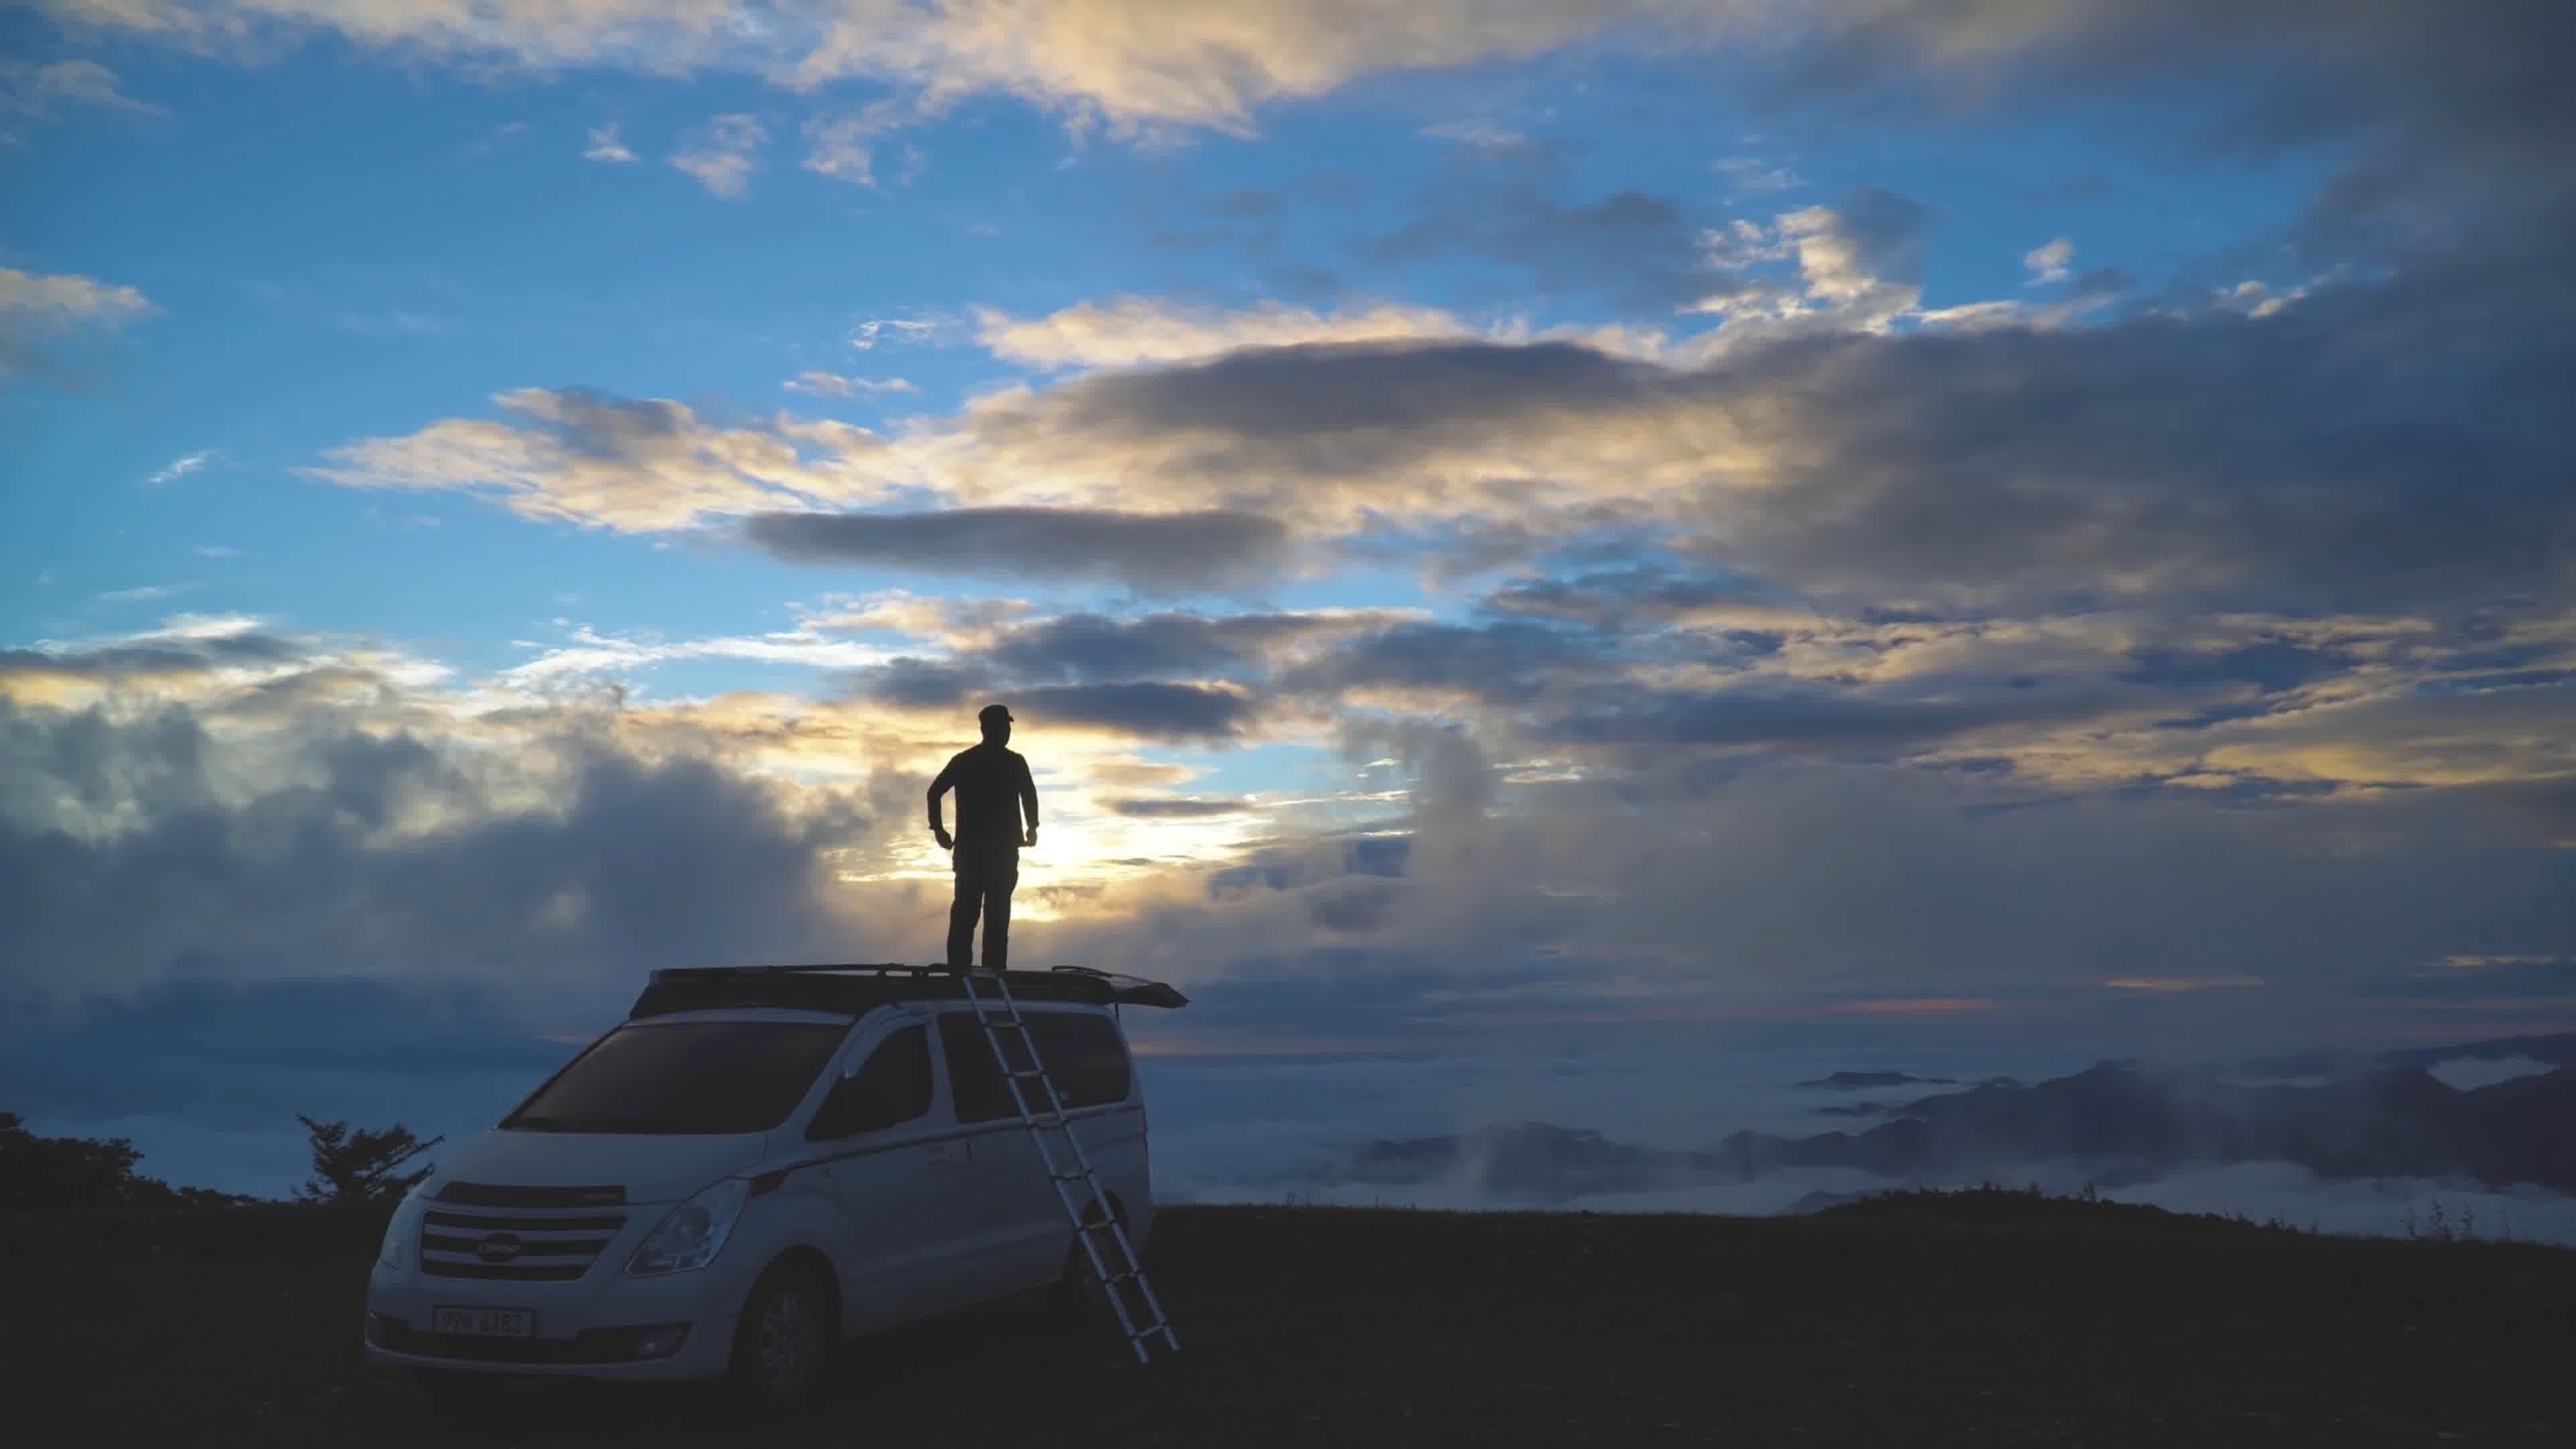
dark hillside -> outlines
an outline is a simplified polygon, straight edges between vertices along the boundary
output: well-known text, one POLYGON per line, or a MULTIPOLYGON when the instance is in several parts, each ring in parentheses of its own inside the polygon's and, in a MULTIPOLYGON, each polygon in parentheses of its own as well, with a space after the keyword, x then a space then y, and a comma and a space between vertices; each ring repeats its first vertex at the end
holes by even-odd
POLYGON ((1462 1214, 1296 1208, 1169 1209, 1150 1264, 1183 1332, 1184 1355, 1151 1371, 1120 1368, 1103 1324, 1062 1327, 1022 1307, 871 1344, 847 1358, 837 1390, 804 1419, 766 1431, 726 1421, 693 1395, 551 1391, 510 1395, 492 1414, 464 1419, 428 1409, 405 1383, 365 1371, 354 1346, 366 1251, 254 1257, 121 1258, 0 1268, 14 1399, 94 1443, 409 1445, 993 1445, 1539 1445, 1600 1444, 2567 1445, 2576 1426, 2576 1252, 2523 1245, 2343 1240, 1999 1193, 1986 1200, 1899 1199, 1812 1218, 1462 1214))

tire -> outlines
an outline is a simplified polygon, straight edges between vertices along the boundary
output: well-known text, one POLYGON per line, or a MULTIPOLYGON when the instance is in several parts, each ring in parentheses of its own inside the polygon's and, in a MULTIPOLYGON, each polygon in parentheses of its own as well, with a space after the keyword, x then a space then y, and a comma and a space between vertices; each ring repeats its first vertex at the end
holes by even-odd
POLYGON ((783 1261, 764 1273, 747 1298, 738 1322, 727 1383, 738 1404, 763 1417, 787 1413, 810 1401, 819 1388, 824 1362, 837 1341, 834 1308, 828 1291, 810 1267, 783 1261))

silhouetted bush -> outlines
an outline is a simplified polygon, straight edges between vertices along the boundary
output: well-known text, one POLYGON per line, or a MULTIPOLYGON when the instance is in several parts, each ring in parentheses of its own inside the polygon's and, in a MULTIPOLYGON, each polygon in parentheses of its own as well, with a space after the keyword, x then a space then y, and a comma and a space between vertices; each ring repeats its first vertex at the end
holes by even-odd
MULTIPOLYGON (((175 1188, 136 1171, 142 1156, 128 1139, 48 1138, 31 1133, 16 1114, 0 1113, 0 1261, 27 1262, 106 1256, 208 1256, 354 1254, 370 1251, 381 1238, 400 1190, 338 1201, 280 1202, 198 1188, 175 1188)), ((413 1144, 407 1131, 397 1129, 341 1140, 385 1158, 387 1147, 412 1149, 383 1162, 388 1171, 430 1144, 413 1144)))

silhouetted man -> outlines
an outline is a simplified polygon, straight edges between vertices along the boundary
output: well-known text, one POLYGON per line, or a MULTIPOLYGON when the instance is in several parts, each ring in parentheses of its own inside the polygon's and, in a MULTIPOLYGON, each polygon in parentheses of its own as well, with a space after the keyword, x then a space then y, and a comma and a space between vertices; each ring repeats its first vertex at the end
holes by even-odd
POLYGON ((929 825, 941 848, 952 850, 956 885, 945 961, 954 971, 969 969, 978 914, 984 918, 983 970, 1006 970, 1011 895, 1016 883, 1019 847, 1036 845, 1039 814, 1034 784, 1025 758, 1007 748, 1013 718, 1003 705, 991 704, 978 714, 984 742, 955 755, 928 788, 929 825), (941 797, 953 787, 958 795, 958 827, 953 841, 942 820, 941 797))

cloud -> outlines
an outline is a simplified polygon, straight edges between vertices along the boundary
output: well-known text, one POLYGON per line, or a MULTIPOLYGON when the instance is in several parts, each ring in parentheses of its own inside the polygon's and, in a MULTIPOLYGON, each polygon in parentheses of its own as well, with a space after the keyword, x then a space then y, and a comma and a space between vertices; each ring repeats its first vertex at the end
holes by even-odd
POLYGON ((1740 194, 1769 194, 1798 188, 1806 183, 1790 166, 1751 155, 1720 157, 1711 163, 1711 168, 1726 177, 1733 190, 1740 194))
POLYGON ((63 108, 79 105, 94 106, 153 116, 167 115, 165 109, 122 94, 115 72, 93 61, 76 59, 44 63, 0 57, 0 146, 24 145, 23 123, 49 123, 60 119, 63 108))
MULTIPOLYGON (((811 512, 909 495, 936 500, 952 521, 780 523, 777 543, 816 550, 812 537, 909 537, 988 537, 1030 508, 1164 521, 1095 527, 1070 557, 1130 559, 1160 587, 1205 586, 1301 541, 1366 539, 1425 555, 1472 537, 1496 545, 1480 568, 1604 529, 1663 529, 1703 560, 1783 594, 1914 608, 2204 607, 2321 612, 2466 606, 2518 594, 2564 600, 2576 538, 2553 382, 2576 364, 2552 319, 2576 318, 2576 299, 2548 241, 2492 258, 2432 258, 2400 276, 2322 283, 2296 304, 2255 318, 2231 308, 2136 310, 2075 327, 2010 315, 1970 328, 1911 311, 1928 209, 1889 193, 1860 191, 1835 208, 1795 212, 1762 243, 1794 251, 1799 303, 1729 316, 1687 346, 1635 336, 1449 336, 1238 344, 1238 336, 1436 329, 1439 315, 1200 313, 1123 301, 1025 324, 986 318, 988 344, 1031 361, 1122 365, 989 394, 886 440, 839 423, 716 427, 680 404, 528 390, 503 396, 516 424, 456 420, 342 450, 320 475, 357 486, 462 488, 532 515, 664 529, 727 513, 811 512), (1111 539, 1202 515, 1199 553, 1156 563, 1111 539)), ((1043 550, 1024 540, 1001 555, 1044 565, 1043 550)))
POLYGON ((761 167, 756 153, 768 143, 768 134, 756 118, 743 112, 716 115, 684 148, 670 156, 670 164, 696 178, 713 195, 727 199, 739 199, 747 192, 750 175, 761 167))
MULTIPOLYGON (((891 80, 934 98, 999 92, 1082 121, 1104 121, 1124 131, 1161 126, 1205 126, 1243 133, 1264 102, 1324 95, 1352 78, 1388 69, 1437 69, 1492 58, 1523 58, 1635 22, 1661 30, 1672 9, 1656 0, 1497 6, 1473 0, 1442 0, 1419 16, 1360 16, 1311 0, 1261 7, 1136 5, 1129 0, 1082 0, 1015 8, 975 0, 928 9, 873 0, 847 0, 790 14, 765 4, 722 15, 673 0, 609 0, 572 18, 535 0, 499 0, 471 16, 405 7, 327 5, 318 0, 42 0, 42 9, 69 24, 126 31, 203 52, 256 56, 326 28, 362 44, 469 62, 498 58, 535 68, 616 65, 657 74, 705 69, 752 71, 803 91, 852 77, 891 80)), ((1707 22, 1685 18, 1672 30, 1703 33, 1707 22)))
POLYGON ((1109 810, 1124 816, 1146 819, 1202 818, 1245 814, 1259 807, 1243 799, 1175 797, 1118 797, 1103 802, 1109 810))
POLYGON ((96 602, 109 605, 123 605, 165 601, 194 586, 183 585, 153 585, 99 592, 93 596, 96 602))
POLYGON ((622 142, 619 135, 620 124, 613 122, 601 127, 589 128, 587 132, 589 144, 582 154, 583 159, 597 162, 617 164, 631 164, 638 160, 637 155, 622 142))
MULTIPOLYGON (((888 98, 870 103, 856 112, 809 117, 801 128, 808 148, 804 168, 857 185, 874 188, 878 183, 875 167, 876 146, 884 138, 930 117, 939 108, 888 98)), ((907 184, 918 169, 918 161, 908 160, 896 179, 898 184, 907 184)))
POLYGON ((552 768, 535 773, 564 792, 546 809, 509 808, 450 751, 413 738, 318 732, 296 752, 299 776, 233 803, 207 774, 219 752, 194 720, 170 713, 116 726, 89 716, 30 715, 0 705, 0 739, 41 790, 77 767, 154 781, 138 816, 111 835, 77 838, 19 817, 0 825, 1 894, 14 924, 0 969, 9 996, 20 1002, 123 990, 187 969, 251 978, 424 971, 497 983, 524 971, 561 986, 627 987, 648 966, 811 951, 833 940, 825 849, 864 840, 878 818, 864 800, 796 813, 774 792, 705 760, 650 764, 569 736, 554 742, 552 768), (423 828, 421 811, 450 822, 423 828))
POLYGON ((2022 260, 2025 268, 2032 274, 2026 285, 2050 285, 2067 280, 2075 249, 2069 238, 2061 236, 2025 254, 2022 260))
POLYGON ((1326 95, 1363 76, 1520 60, 1606 39, 1649 54, 1700 54, 1719 47, 1758 47, 1777 97, 1808 98, 1891 84, 1921 112, 1963 100, 2092 96, 2112 90, 2213 101, 2213 66, 2251 77, 2221 133, 2235 143, 2277 147, 2331 136, 2371 142, 2342 198, 2493 194, 2504 175, 2565 192, 2560 156, 2576 112, 2549 61, 2573 40, 2566 10, 2545 0, 2468 0, 2441 8, 2390 0, 2321 9, 2305 0, 2197 0, 2145 8, 2118 0, 2049 0, 2002 9, 1929 0, 1833 0, 1786 13, 1769 6, 1676 6, 1664 0, 1440 0, 1399 11, 1357 13, 1335 0, 1289 0, 1255 6, 1072 0, 1033 6, 966 0, 929 9, 879 0, 844 0, 788 14, 766 4, 721 11, 673 0, 607 0, 572 17, 542 0, 498 0, 473 12, 300 0, 39 0, 41 11, 75 28, 116 30, 207 53, 259 57, 326 29, 360 44, 479 65, 497 59, 533 67, 615 65, 663 75, 703 70, 754 72, 803 91, 851 77, 888 81, 935 102, 991 93, 1015 96, 1079 127, 1103 123, 1126 135, 1195 126, 1249 134, 1264 104, 1326 95))
POLYGON ((144 482, 147 487, 163 486, 200 469, 215 456, 217 450, 207 449, 184 455, 157 471, 144 482))
POLYGON ((464 492, 489 499, 529 518, 596 524, 624 531, 661 531, 691 526, 705 518, 758 512, 815 501, 863 501, 886 490, 860 463, 878 447, 871 434, 846 425, 778 420, 769 427, 720 427, 677 401, 617 399, 589 391, 522 389, 495 399, 518 423, 461 419, 445 420, 406 437, 367 440, 332 451, 330 465, 305 470, 308 475, 352 488, 464 492))
POLYGON ((1594 704, 1554 725, 1555 738, 1586 743, 1659 746, 1772 744, 1796 749, 1917 745, 2005 725, 2093 720, 2122 711, 2180 714, 2187 710, 2187 700, 2166 693, 2152 696, 2076 690, 1998 696, 1981 700, 1882 699, 1818 691, 1778 695, 1747 690, 1662 692, 1596 691, 1594 704))
POLYGON ((1213 616, 1169 611, 1124 619, 1089 613, 1068 614, 1008 626, 974 640, 963 656, 1017 681, 1118 680, 1180 676, 1193 677, 1285 665, 1313 657, 1338 643, 1405 620, 1408 610, 1321 610, 1295 613, 1241 613, 1213 616))
POLYGON ((1614 306, 1665 314, 1718 288, 1723 281, 1709 276, 1698 227, 1675 201, 1628 188, 1592 202, 1562 204, 1527 182, 1449 181, 1427 188, 1419 217, 1364 248, 1371 261, 1451 267, 1464 262, 1489 263, 1513 274, 1512 294, 1535 292, 1538 300, 1557 304, 1573 297, 1597 297, 1614 306))
POLYGON ((931 316, 909 318, 884 317, 864 319, 853 328, 847 340, 855 351, 869 351, 888 340, 906 343, 921 343, 939 340, 951 325, 949 319, 931 316))
POLYGON ((35 344, 81 327, 111 330, 127 321, 160 311, 135 287, 100 282, 77 274, 33 274, 20 269, 0 267, 0 378, 20 373, 60 381, 68 375, 35 344))
POLYGON ((785 390, 819 396, 847 397, 873 395, 880 393, 916 393, 919 389, 908 380, 899 377, 880 379, 843 376, 820 370, 806 370, 784 384, 785 390))
POLYGON ((567 642, 550 648, 519 640, 521 647, 543 650, 534 659, 498 672, 497 679, 508 686, 540 694, 579 693, 599 676, 610 675, 629 682, 654 666, 675 660, 720 659, 834 669, 880 664, 890 657, 890 650, 848 639, 818 620, 804 620, 794 629, 744 636, 725 636, 674 640, 657 635, 602 634, 587 625, 571 628, 567 642))
POLYGON ((1220 510, 1148 514, 1103 509, 960 508, 936 513, 884 514, 768 513, 745 520, 743 536, 756 546, 791 562, 1056 579, 1099 579, 1159 593, 1226 588, 1279 567, 1288 540, 1284 526, 1258 514, 1220 510))
POLYGON ((1418 134, 1429 138, 1449 140, 1468 145, 1486 147, 1516 147, 1525 143, 1526 137, 1489 120, 1469 119, 1435 124, 1423 128, 1418 134))
POLYGON ((1434 308, 1389 304, 1324 313, 1270 301, 1236 312, 1130 295, 1068 307, 1040 318, 1018 319, 991 309, 977 310, 977 342, 999 358, 1039 368, 1089 368, 1163 364, 1216 356, 1241 348, 1339 342, 1464 337, 1472 330, 1450 314, 1434 308))

